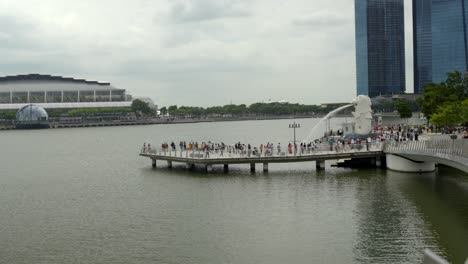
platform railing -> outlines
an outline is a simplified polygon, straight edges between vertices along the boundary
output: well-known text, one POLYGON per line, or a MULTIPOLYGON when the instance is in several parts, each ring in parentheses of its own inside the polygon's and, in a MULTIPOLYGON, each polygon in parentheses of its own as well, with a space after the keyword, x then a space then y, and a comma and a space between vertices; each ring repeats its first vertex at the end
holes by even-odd
POLYGON ((203 159, 212 158, 238 158, 283 157, 306 156, 337 153, 347 153, 373 151, 381 151, 383 146, 382 142, 374 142, 369 144, 365 143, 357 144, 331 145, 327 143, 322 143, 309 148, 306 147, 302 148, 298 147, 295 151, 294 147, 289 151, 287 146, 282 148, 278 151, 277 147, 271 148, 264 148, 263 151, 251 149, 237 150, 232 148, 229 153, 227 146, 224 150, 219 149, 217 150, 212 149, 208 150, 204 150, 200 148, 194 149, 186 149, 178 147, 174 148, 169 147, 167 148, 141 148, 140 153, 145 154, 152 154, 162 156, 203 159))
POLYGON ((440 154, 444 154, 451 155, 459 157, 468 158, 468 139, 457 139, 437 138, 435 139, 420 141, 410 141, 406 142, 390 141, 385 143, 384 150, 386 152, 398 152, 403 154, 408 153, 433 154, 432 155, 436 156, 440 154))

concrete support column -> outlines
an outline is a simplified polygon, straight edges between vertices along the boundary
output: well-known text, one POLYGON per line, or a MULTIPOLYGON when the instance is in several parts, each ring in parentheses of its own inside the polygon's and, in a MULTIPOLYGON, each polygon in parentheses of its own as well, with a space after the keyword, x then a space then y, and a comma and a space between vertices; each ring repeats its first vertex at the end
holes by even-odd
POLYGON ((207 164, 206 166, 205 164, 205 171, 209 173, 210 171, 211 173, 213 169, 211 164, 207 164))
POLYGON ((64 101, 64 92, 62 89, 61 94, 61 103, 65 102, 64 101))
POLYGON ((80 102, 80 90, 78 90, 77 93, 77 102, 80 102))
POLYGON ((191 170, 193 169, 194 165, 195 164, 187 163, 186 164, 186 169, 191 170))
POLYGON ((28 91, 27 94, 27 103, 30 103, 30 91, 28 91))
POLYGON ((325 160, 317 160, 316 163, 316 169, 319 170, 324 170, 325 168, 325 160))
POLYGON ((229 170, 229 165, 228 164, 224 164, 224 171, 226 174, 229 170))
POLYGON ((44 103, 47 103, 47 91, 44 91, 44 103))
POLYGON ((382 165, 382 161, 380 156, 378 157, 376 157, 375 162, 376 167, 379 167, 379 169, 382 165))
POLYGON ((93 90, 93 101, 96 102, 96 90, 93 90))
POLYGON ((250 170, 253 174, 255 171, 255 163, 250 163, 250 170))
POLYGON ((263 163, 263 172, 268 172, 268 163, 263 163))
POLYGON ((167 161, 168 168, 170 168, 171 170, 172 166, 172 161, 167 161))
POLYGON ((155 168, 156 168, 156 159, 152 159, 152 167, 155 168))
POLYGON ((386 154, 387 166, 388 169, 396 171, 405 172, 430 172, 435 171, 435 163, 433 162, 422 162, 410 160, 403 157, 391 154, 386 154))

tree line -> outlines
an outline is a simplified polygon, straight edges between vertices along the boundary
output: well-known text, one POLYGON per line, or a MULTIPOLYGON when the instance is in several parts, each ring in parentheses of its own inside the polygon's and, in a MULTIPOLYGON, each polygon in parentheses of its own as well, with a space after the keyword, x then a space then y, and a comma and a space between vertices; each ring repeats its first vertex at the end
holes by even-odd
POLYGON ((233 104, 230 104, 222 106, 214 106, 205 108, 201 107, 187 106, 182 106, 172 105, 168 107, 163 107, 159 109, 160 113, 164 115, 168 114, 172 116, 178 116, 201 117, 211 115, 227 116, 226 115, 237 117, 242 116, 248 116, 252 115, 261 116, 295 115, 319 115, 326 114, 335 108, 335 107, 315 105, 308 105, 284 103, 255 103, 248 106, 244 104, 237 105, 233 104))

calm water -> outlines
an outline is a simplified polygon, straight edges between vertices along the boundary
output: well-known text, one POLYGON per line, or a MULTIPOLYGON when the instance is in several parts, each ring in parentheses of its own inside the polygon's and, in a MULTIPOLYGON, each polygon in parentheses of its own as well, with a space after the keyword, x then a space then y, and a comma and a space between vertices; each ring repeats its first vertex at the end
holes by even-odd
MULTIPOLYGON (((286 164, 270 164, 270 173, 250 174, 248 165, 233 166, 229 174, 224 174, 221 167, 209 174, 185 171, 182 165, 175 164, 175 169, 169 170, 160 162, 156 170, 152 170, 150 161, 137 155, 143 142, 159 143, 166 139, 204 140, 232 142, 239 141, 255 143, 286 142, 293 137, 288 125, 293 120, 214 123, 21 131, 5 131, 0 133, 0 263, 307 263, 419 263, 423 248, 430 248, 457 263, 462 263, 468 255, 468 175, 445 167, 432 174, 404 174, 377 169, 357 170, 330 168, 316 173, 314 163, 286 164)), ((317 119, 301 120, 302 128, 298 130, 298 138, 305 137, 317 119)))

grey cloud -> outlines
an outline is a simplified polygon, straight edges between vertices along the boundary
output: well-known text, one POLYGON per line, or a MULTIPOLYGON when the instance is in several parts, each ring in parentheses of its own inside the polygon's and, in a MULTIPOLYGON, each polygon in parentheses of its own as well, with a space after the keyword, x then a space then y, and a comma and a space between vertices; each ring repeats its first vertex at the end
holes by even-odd
POLYGON ((271 73, 270 69, 260 64, 246 64, 245 62, 236 60, 225 60, 218 58, 212 58, 198 59, 192 58, 167 60, 143 58, 138 58, 136 59, 130 59, 123 61, 116 66, 116 72, 120 75, 147 76, 157 76, 159 80, 175 80, 185 76, 203 76, 200 78, 206 78, 206 74, 208 71, 211 75, 223 73, 249 74, 256 74, 271 73))
POLYGON ((27 21, 22 20, 18 17, 14 17, 0 14, 0 48, 5 49, 19 49, 40 48, 41 46, 40 41, 39 44, 35 36, 37 36, 37 29, 34 24, 27 21))
POLYGON ((168 16, 169 22, 180 23, 186 23, 213 20, 222 18, 245 17, 251 15, 244 1, 236 0, 180 0, 172 3, 168 16))
POLYGON ((301 27, 319 27, 321 28, 342 26, 351 23, 355 23, 352 21, 352 17, 344 17, 336 14, 330 13, 317 13, 311 15, 307 17, 300 18, 293 21, 293 25, 301 27))

